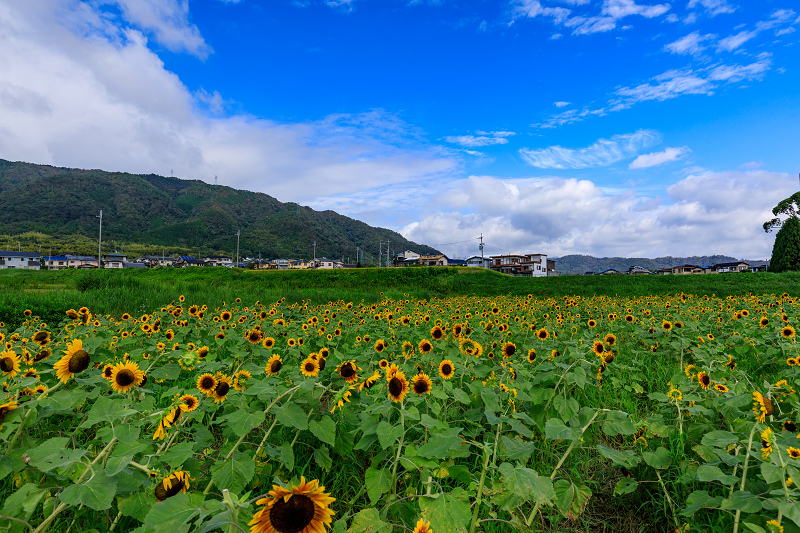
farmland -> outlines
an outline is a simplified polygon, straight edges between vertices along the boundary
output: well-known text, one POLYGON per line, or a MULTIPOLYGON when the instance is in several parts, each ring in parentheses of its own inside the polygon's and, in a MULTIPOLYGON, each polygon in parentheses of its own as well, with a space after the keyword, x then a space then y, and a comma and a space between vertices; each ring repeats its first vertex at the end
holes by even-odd
POLYGON ((3 273, 0 277, 3 391, 0 402, 0 531, 323 531, 349 532, 664 531, 800 532, 798 409, 797 289, 800 276, 738 274, 707 276, 514 279, 488 272, 428 269, 256 273, 213 269, 201 271, 3 273))

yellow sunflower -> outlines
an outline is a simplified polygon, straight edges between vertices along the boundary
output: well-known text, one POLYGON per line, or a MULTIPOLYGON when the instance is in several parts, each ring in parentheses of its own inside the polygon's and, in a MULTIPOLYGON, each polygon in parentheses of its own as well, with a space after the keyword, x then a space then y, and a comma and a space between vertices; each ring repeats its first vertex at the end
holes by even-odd
POLYGON ((2 371, 3 376, 14 377, 20 372, 20 358, 13 350, 7 350, 0 353, 0 371, 2 371))
POLYGON ((339 374, 347 383, 351 384, 357 381, 358 377, 358 371, 362 369, 356 365, 354 360, 348 360, 350 361, 345 361, 339 365, 335 369, 339 374))
POLYGON ((371 376, 359 384, 358 389, 360 391, 365 389, 369 389, 376 384, 380 377, 380 371, 376 370, 371 376))
POLYGON ((264 506, 255 513, 249 524, 251 533, 324 533, 326 526, 330 526, 334 512, 328 507, 336 500, 324 491, 326 487, 319 485, 318 480, 306 482, 302 476, 299 484, 289 489, 274 484, 272 489, 267 497, 259 499, 255 504, 264 506))
POLYGON ((426 339, 424 339, 419 342, 418 346, 420 353, 424 354, 429 353, 432 349, 432 344, 426 339))
POLYGON ((273 354, 269 359, 265 368, 265 371, 268 376, 272 376, 277 375, 282 367, 282 360, 280 354, 273 354))
POLYGON ((439 373, 442 378, 446 380, 451 379, 454 375, 454 370, 455 370, 453 362, 449 359, 445 359, 440 363, 439 368, 439 373))
POLYGON ((710 378, 705 371, 700 371, 697 376, 698 382, 703 390, 708 390, 710 386, 711 382, 710 378))
POLYGON ((229 377, 222 374, 218 374, 217 378, 217 382, 214 388, 209 394, 209 396, 214 398, 214 403, 221 403, 226 399, 229 392, 231 388, 231 381, 229 377))
POLYGON ((0 405, 0 429, 2 429, 2 424, 3 420, 8 413, 14 410, 19 407, 18 402, 12 400, 7 402, 0 405))
POLYGON ((766 416, 774 415, 774 404, 769 398, 765 397, 758 391, 754 391, 753 394, 754 405, 753 409, 756 414, 756 418, 758 422, 763 423, 765 422, 766 416))
POLYGON ((118 392, 126 392, 130 390, 135 386, 140 385, 144 376, 144 371, 140 370, 137 363, 128 361, 114 366, 110 380, 112 389, 118 392))
POLYGON ((217 382, 216 378, 212 374, 208 373, 204 373, 198 378, 197 382, 197 386, 199 390, 208 396, 210 396, 211 392, 216 388, 217 382))
POLYGON ((301 366, 301 372, 304 376, 311 377, 316 377, 319 373, 319 365, 318 361, 312 358, 308 357, 304 361, 301 366))
POLYGON ((388 379, 388 393, 393 402, 401 402, 407 393, 409 388, 408 383, 403 372, 398 370, 388 379))
POLYGON ((511 342, 507 342, 502 348, 502 352, 504 357, 509 358, 507 357, 512 357, 516 352, 516 345, 511 342))
POLYGON ((781 329, 781 336, 785 338, 793 338, 795 335, 795 329, 791 326, 786 326, 781 329))
POLYGON ((189 412, 194 411, 198 407, 199 403, 198 399, 193 395, 189 394, 185 394, 180 397, 180 409, 185 412, 189 412))
POLYGON ((76 339, 67 345, 68 349, 62 352, 65 354, 54 366, 57 378, 66 383, 74 374, 82 372, 90 366, 90 356, 88 352, 83 349, 82 343, 82 339, 76 339))
POLYGON ((764 460, 768 460, 770 455, 773 450, 773 433, 771 428, 767 428, 761 433, 762 449, 761 447, 762 457, 764 460))
POLYGON ((192 479, 187 471, 178 471, 171 474, 157 485, 155 489, 155 495, 158 501, 162 501, 181 492, 186 493, 186 489, 190 487, 189 481, 192 479))
POLYGON ((430 526, 430 521, 426 523, 423 519, 419 519, 412 533, 434 533, 433 529, 430 526))
POLYGON ((233 382, 233 388, 238 391, 245 391, 247 384, 247 380, 253 376, 249 371, 245 370, 240 370, 235 374, 233 382))
POLYGON ((432 383, 429 376, 423 373, 419 373, 413 377, 411 383, 411 387, 414 392, 419 395, 426 394, 424 393, 430 394, 432 386, 432 383))
POLYGON ((537 331, 536 335, 538 339, 542 340, 546 340, 549 336, 549 333, 546 328, 542 328, 537 331))

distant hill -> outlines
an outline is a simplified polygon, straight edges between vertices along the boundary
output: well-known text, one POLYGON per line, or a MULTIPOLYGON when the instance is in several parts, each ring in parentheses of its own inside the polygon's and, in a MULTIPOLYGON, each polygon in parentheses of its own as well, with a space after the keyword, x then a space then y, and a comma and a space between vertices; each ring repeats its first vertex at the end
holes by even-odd
POLYGON ((639 266, 652 271, 663 268, 684 264, 691 264, 701 266, 709 266, 715 263, 738 261, 740 258, 723 255, 705 256, 674 257, 669 256, 652 259, 648 258, 636 258, 608 257, 598 258, 591 256, 577 255, 567 255, 556 259, 556 272, 563 273, 583 274, 587 272, 600 272, 612 268, 625 273, 632 266, 639 266))
MULTIPOLYGON (((293 203, 283 203, 266 194, 240 190, 199 181, 160 176, 64 168, 0 160, 0 234, 13 235, 35 232, 52 236, 55 242, 64 242, 63 236, 70 235, 96 239, 99 225, 96 216, 103 209, 103 241, 113 240, 115 244, 136 243, 151 245, 156 248, 188 250, 200 255, 217 252, 230 254, 236 251, 236 231, 241 229, 240 256, 311 258, 315 240, 317 257, 350 258, 355 263, 356 248, 360 246, 368 263, 377 255, 380 241, 390 240, 392 252, 410 249, 422 254, 438 253, 434 248, 413 243, 392 230, 374 227, 331 211, 318 211, 293 203)), ((53 253, 71 251, 52 249, 53 253)))

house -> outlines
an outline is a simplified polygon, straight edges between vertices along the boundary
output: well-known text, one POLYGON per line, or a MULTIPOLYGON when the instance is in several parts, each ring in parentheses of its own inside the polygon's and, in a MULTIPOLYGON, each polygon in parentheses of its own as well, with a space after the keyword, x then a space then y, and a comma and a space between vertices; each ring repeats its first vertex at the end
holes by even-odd
POLYGON ((407 250, 399 254, 396 254, 393 259, 393 265, 396 267, 407 266, 411 266, 419 264, 420 255, 415 252, 407 250))
POLYGON ((659 275, 665 275, 672 274, 672 267, 668 267, 666 268, 661 268, 657 270, 656 269, 656 274, 659 275))
POLYGON ((736 262, 728 262, 715 264, 711 267, 711 271, 715 273, 742 272, 750 269, 750 264, 746 262, 742 261, 736 262))
POLYGON ((769 261, 750 261, 750 271, 755 272, 767 272, 769 265, 769 261))
POLYGON ((123 268, 144 269, 148 268, 146 264, 143 262, 123 262, 123 268))
POLYGON ((66 254, 65 256, 67 259, 67 266, 73 268, 79 268, 83 269, 88 268, 98 268, 98 258, 91 256, 80 256, 76 255, 66 254))
POLYGON ((63 269, 68 268, 68 261, 66 256, 62 255, 56 256, 43 256, 42 258, 44 267, 49 270, 59 270, 63 269))
POLYGON ((512 275, 535 277, 544 277, 548 275, 549 266, 546 254, 508 254, 510 255, 491 256, 491 261, 490 268, 499 272, 512 275))
POLYGON ((499 272, 512 275, 519 275, 521 268, 520 263, 525 260, 525 256, 521 255, 501 255, 499 256, 491 256, 492 263, 491 263, 490 268, 499 272))
POLYGON ((148 255, 143 258, 142 262, 151 267, 160 267, 173 266, 176 261, 175 258, 166 256, 158 256, 148 255))
POLYGON ((233 263, 231 258, 226 256, 207 256, 204 260, 206 266, 210 266, 214 267, 218 266, 225 267, 232 267, 233 263))
POLYGON ((281 258, 277 259, 275 259, 271 262, 276 265, 275 268, 280 270, 289 269, 290 262, 289 259, 281 258))
POLYGON ((620 274, 620 272, 615 269, 611 268, 600 272, 596 275, 613 275, 620 274))
POLYGON ((547 276, 557 276, 559 275, 557 271, 556 270, 556 264, 554 259, 547 259, 546 263, 547 265, 547 276))
POLYGON ((700 274, 704 273, 704 269, 701 267, 696 265, 684 264, 685 265, 672 266, 672 274, 700 274))
POLYGON ((316 259, 315 268, 322 269, 334 269, 334 261, 330 259, 324 257, 322 258, 316 259))
POLYGON ((627 274, 632 275, 639 275, 648 274, 652 273, 649 270, 637 265, 635 265, 628 268, 627 274))
POLYGON ((443 253, 438 255, 433 255, 427 256, 423 255, 419 256, 418 260, 418 264, 422 266, 446 266, 449 264, 449 260, 443 253))
POLYGON ((118 253, 107 253, 103 258, 103 268, 123 268, 123 263, 127 261, 127 255, 118 253))
POLYGON ((266 270, 270 268, 270 263, 268 259, 254 259, 249 264, 250 268, 258 270, 266 270))
POLYGON ((41 265, 39 253, 15 251, 0 251, 0 269, 17 269, 40 270, 41 265))
POLYGON ((339 260, 334 260, 333 263, 333 268, 335 269, 346 268, 350 265, 345 264, 343 261, 339 260))
POLYGON ((526 254, 523 261, 520 262, 520 274, 525 276, 536 277, 546 277, 548 272, 547 261, 547 256, 544 254, 526 254))
POLYGON ((293 260, 289 262, 289 269, 309 269, 314 267, 312 260, 304 259, 300 259, 298 260, 293 260))
POLYGON ((448 262, 448 266, 458 266, 465 267, 466 265, 466 260, 462 259, 449 259, 448 262))
POLYGON ((472 256, 466 259, 465 263, 467 267, 475 267, 490 268, 492 262, 490 258, 484 258, 477 256, 472 256))
POLYGON ((196 267, 201 267, 205 266, 205 262, 197 259, 193 256, 179 256, 178 260, 176 260, 173 266, 177 268, 196 267))

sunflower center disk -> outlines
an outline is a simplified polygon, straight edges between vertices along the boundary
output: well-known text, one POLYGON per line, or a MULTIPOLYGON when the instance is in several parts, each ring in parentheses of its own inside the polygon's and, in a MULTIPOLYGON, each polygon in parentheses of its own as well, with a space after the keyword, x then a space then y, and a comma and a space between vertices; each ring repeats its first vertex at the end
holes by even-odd
POLYGON ((5 357, 0 360, 0 369, 4 372, 9 372, 13 369, 14 365, 14 361, 9 357, 5 357))
POLYGON ((116 383, 121 386, 126 386, 130 385, 135 382, 135 377, 132 371, 128 369, 122 369, 117 373, 116 378, 116 383))
POLYGON ((428 386, 426 382, 423 380, 418 380, 414 385, 414 387, 415 393, 419 394, 423 394, 428 391, 428 386))
POLYGON ((442 374, 446 375, 444 376, 449 376, 452 371, 453 373, 453 367, 452 367, 449 365, 442 365, 442 374))
POLYGON ((221 397, 225 396, 228 392, 230 387, 229 386, 226 382, 220 382, 215 389, 215 393, 219 396, 221 397))
POLYGON ((282 498, 275 503, 270 511, 270 521, 276 532, 285 533, 297 533, 301 531, 313 521, 315 514, 315 505, 309 496, 294 494, 286 502, 282 498))
POLYGON ((68 370, 72 373, 78 373, 83 371, 87 369, 90 361, 90 357, 88 353, 84 350, 77 350, 70 359, 68 365, 68 370))
POLYGON ((389 392, 395 397, 399 396, 402 392, 403 388, 401 380, 399 378, 393 377, 389 383, 389 392))
POLYGON ((349 378, 355 375, 356 373, 354 369, 351 364, 345 364, 341 369, 341 377, 344 378, 349 378))
POLYGON ((282 364, 281 361, 275 360, 277 361, 273 361, 270 367, 270 371, 273 373, 277 373, 281 368, 282 364))

